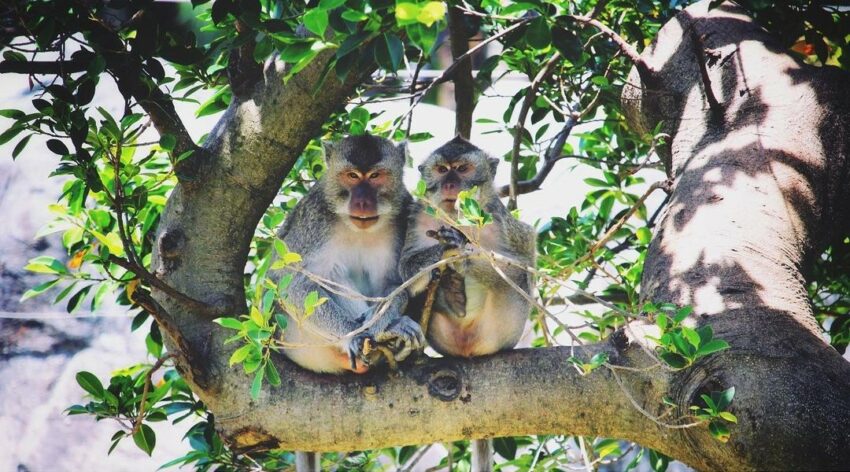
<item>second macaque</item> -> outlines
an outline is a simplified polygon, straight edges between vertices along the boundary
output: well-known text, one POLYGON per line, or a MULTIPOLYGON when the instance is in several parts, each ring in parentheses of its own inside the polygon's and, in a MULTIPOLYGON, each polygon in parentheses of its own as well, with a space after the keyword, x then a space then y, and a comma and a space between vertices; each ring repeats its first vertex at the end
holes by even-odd
MULTIPOLYGON (((492 251, 531 267, 535 265, 536 239, 533 228, 515 219, 500 201, 493 182, 498 161, 464 139, 457 137, 434 151, 419 168, 426 185, 425 201, 419 203, 411 214, 401 260, 401 271, 404 278, 418 277, 411 287, 411 295, 415 296, 427 290, 432 274, 419 274, 422 269, 441 260, 447 250, 456 249, 470 254, 480 249, 492 251), (442 214, 454 219, 458 215, 455 206, 459 192, 478 187, 478 200, 486 212, 492 215, 492 222, 480 228, 458 226, 456 220, 449 224, 438 217, 442 214), (443 211, 433 216, 424 210, 429 203, 443 211)), ((443 355, 465 357, 480 356, 515 347, 522 335, 532 307, 526 296, 516 290, 520 289, 530 296, 532 287, 532 275, 521 267, 503 263, 498 264, 498 272, 487 258, 471 257, 451 264, 442 274, 435 295, 426 337, 432 348, 443 355)))

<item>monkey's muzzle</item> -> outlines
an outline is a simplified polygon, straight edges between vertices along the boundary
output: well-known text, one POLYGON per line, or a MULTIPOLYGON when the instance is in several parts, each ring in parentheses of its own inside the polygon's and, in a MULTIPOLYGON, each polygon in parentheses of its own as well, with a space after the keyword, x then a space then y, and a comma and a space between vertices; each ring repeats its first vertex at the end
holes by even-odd
POLYGON ((351 220, 357 228, 362 229, 366 229, 374 225, 378 221, 379 217, 378 215, 365 217, 363 216, 356 216, 350 215, 351 220))

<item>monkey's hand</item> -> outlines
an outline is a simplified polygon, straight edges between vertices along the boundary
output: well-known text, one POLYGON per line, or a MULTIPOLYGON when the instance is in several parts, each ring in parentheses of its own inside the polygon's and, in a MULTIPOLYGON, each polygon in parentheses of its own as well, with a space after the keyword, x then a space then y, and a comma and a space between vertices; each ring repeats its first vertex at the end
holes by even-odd
POLYGON ((448 226, 442 226, 437 231, 431 230, 426 232, 427 236, 437 240, 444 247, 444 253, 463 249, 469 241, 467 237, 461 231, 454 227, 448 226))
POLYGON ((424 335, 418 323, 417 323, 407 316, 401 315, 394 320, 383 330, 375 334, 374 338, 378 344, 388 347, 392 352, 396 361, 402 361, 408 357, 412 352, 423 350, 426 342, 424 335))

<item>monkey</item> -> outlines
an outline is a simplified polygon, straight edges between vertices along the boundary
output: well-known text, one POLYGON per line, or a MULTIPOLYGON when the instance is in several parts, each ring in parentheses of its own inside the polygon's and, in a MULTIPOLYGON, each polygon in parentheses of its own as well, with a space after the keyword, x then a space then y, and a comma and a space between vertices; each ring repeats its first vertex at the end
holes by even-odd
MULTIPOLYGON (((427 341, 434 350, 446 356, 465 357, 481 356, 513 348, 521 337, 533 305, 505 281, 487 260, 468 258, 452 264, 442 272, 437 287, 426 332, 427 341)), ((460 191, 478 187, 478 198, 486 212, 491 213, 493 221, 483 227, 477 237, 477 242, 483 249, 490 250, 534 267, 536 256, 536 233, 530 226, 515 219, 500 201, 493 183, 498 161, 459 135, 434 151, 418 168, 426 185, 425 200, 452 217, 458 216, 455 206, 460 191)), ((421 295, 427 288, 431 279, 430 274, 420 274, 422 269, 441 260, 447 250, 455 249, 474 254, 468 236, 453 225, 446 225, 426 212, 426 203, 418 202, 411 212, 400 263, 403 279, 415 278, 409 290, 412 296, 421 295)), ((476 440, 472 442, 473 470, 492 470, 492 443, 488 440, 476 440)), ((499 268, 517 287, 530 295, 533 281, 531 274, 519 267, 500 264, 499 268)), ((475 228, 464 228, 472 233, 475 228)))
POLYGON ((371 135, 348 136, 335 143, 324 143, 326 172, 294 207, 277 234, 290 250, 301 255, 304 272, 285 267, 272 276, 279 278, 288 271, 293 277, 286 290, 289 301, 297 307, 303 306, 303 300, 313 290, 326 299, 310 316, 298 320, 289 312, 287 326, 283 333, 285 355, 301 367, 315 372, 338 374, 346 372, 365 373, 379 357, 364 352, 364 340, 389 347, 396 361, 401 361, 426 344, 418 323, 401 314, 408 300, 405 292, 391 300, 389 308, 374 324, 359 335, 348 338, 344 336, 361 327, 375 314, 376 303, 339 293, 339 287, 328 289, 303 272, 318 275, 366 297, 385 297, 401 284, 398 263, 413 199, 402 183, 402 173, 406 158, 406 144, 394 145, 391 141, 371 135))

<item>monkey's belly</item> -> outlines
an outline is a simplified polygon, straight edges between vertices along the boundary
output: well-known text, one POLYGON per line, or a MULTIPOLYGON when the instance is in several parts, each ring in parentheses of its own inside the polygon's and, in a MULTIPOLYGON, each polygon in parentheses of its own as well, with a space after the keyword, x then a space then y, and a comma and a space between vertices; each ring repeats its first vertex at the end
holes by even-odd
POLYGON ((459 357, 472 357, 490 354, 506 348, 501 341, 500 336, 493 335, 491 331, 496 328, 493 324, 479 318, 468 320, 455 318, 439 313, 434 313, 427 335, 430 345, 438 352, 444 355, 459 357))

